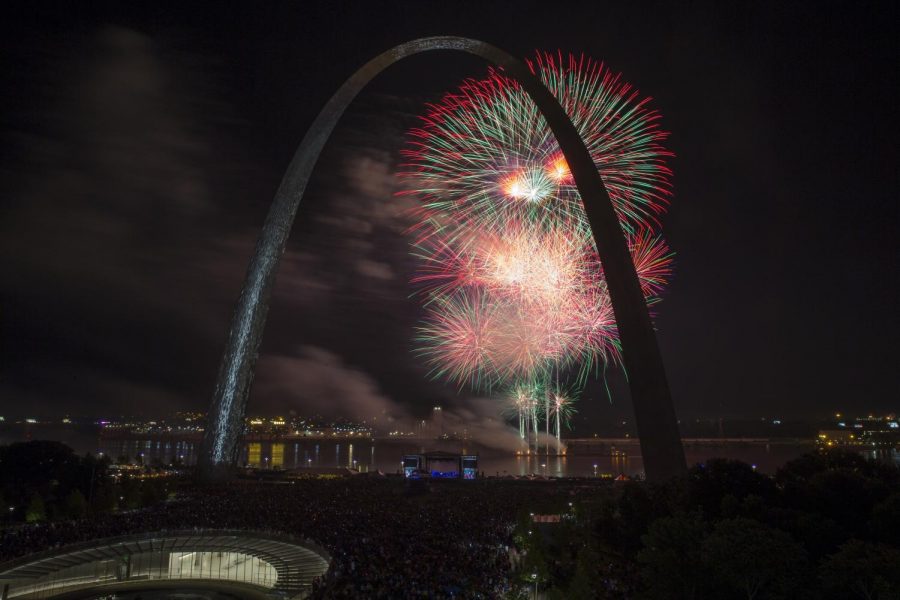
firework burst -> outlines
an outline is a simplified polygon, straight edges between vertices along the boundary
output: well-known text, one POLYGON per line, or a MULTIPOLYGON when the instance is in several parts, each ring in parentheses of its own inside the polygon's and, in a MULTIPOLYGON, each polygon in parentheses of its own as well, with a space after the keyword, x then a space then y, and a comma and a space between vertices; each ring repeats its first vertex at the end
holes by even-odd
MULTIPOLYGON (((500 384, 509 386, 508 396, 523 436, 531 428, 536 436, 540 411, 548 433, 553 417, 557 436, 571 409, 572 395, 551 390, 547 382, 574 368, 580 382, 598 366, 619 361, 620 349, 614 316, 600 262, 578 191, 555 138, 534 103, 517 83, 493 69, 484 80, 466 80, 457 91, 430 106, 420 128, 412 130, 401 175, 418 204, 413 249, 421 264, 414 281, 427 308, 417 336, 419 352, 437 377, 488 390, 500 384)), ((558 99, 580 133, 605 184, 626 237, 647 303, 656 303, 671 273, 671 252, 655 230, 669 199, 671 173, 665 163, 671 153, 662 146, 668 134, 658 127, 659 116, 634 89, 602 64, 583 57, 539 53, 529 67, 558 99)))
MULTIPOLYGON (((410 180, 409 191, 419 198, 421 205, 443 214, 461 216, 469 223, 489 228, 505 228, 510 219, 525 217, 536 226, 555 222, 561 217, 573 219, 583 234, 590 238, 590 229, 575 185, 557 142, 535 104, 515 81, 494 70, 485 80, 466 80, 457 92, 446 96, 441 103, 431 106, 420 128, 411 131, 411 143, 405 154, 407 160, 401 176, 410 180)), ((659 114, 648 107, 649 98, 645 98, 604 65, 582 57, 540 54, 528 65, 558 99, 580 133, 600 173, 624 230, 630 234, 656 223, 668 202, 671 172, 664 163, 672 154, 661 145, 669 135, 658 126, 659 114)))

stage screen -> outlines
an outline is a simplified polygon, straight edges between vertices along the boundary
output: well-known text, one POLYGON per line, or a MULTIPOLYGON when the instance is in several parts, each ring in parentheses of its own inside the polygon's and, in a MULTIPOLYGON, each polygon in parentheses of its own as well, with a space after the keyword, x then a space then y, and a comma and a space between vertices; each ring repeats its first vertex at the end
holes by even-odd
POLYGON ((477 456, 462 456, 463 474, 463 479, 471 480, 476 479, 477 473, 477 456))
POLYGON ((420 460, 418 456, 408 456, 403 458, 403 468, 404 476, 407 478, 411 477, 420 466, 420 460))
POLYGON ((428 467, 432 477, 433 478, 459 478, 459 464, 458 460, 452 459, 430 459, 428 467))

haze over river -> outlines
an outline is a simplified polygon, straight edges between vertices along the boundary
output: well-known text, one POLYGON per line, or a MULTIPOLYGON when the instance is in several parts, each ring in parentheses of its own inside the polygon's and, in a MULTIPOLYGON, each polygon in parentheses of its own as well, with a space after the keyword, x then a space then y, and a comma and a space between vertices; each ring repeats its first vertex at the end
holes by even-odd
MULTIPOLYGON (((307 439, 243 443, 239 462, 264 468, 349 467, 365 471, 399 472, 402 455, 437 450, 479 455, 479 470, 487 476, 522 475, 566 476, 625 475, 632 477, 644 473, 638 440, 591 439, 574 441, 566 455, 558 456, 551 445, 551 455, 518 455, 511 449, 501 450, 461 441, 443 440, 380 438, 376 439, 361 437, 357 439, 307 439)), ((124 434, 97 436, 96 430, 72 427, 40 427, 25 431, 8 426, 0 430, 0 444, 31 439, 54 439, 69 444, 77 453, 102 452, 115 460, 122 456, 148 464, 158 462, 167 463, 176 457, 188 466, 196 463, 200 440, 124 434)), ((689 464, 701 463, 715 457, 735 459, 754 465, 762 472, 772 474, 783 464, 815 449, 814 441, 790 439, 754 440, 697 440, 685 439, 685 453, 689 464)), ((865 455, 900 463, 900 452, 880 450, 865 455)))

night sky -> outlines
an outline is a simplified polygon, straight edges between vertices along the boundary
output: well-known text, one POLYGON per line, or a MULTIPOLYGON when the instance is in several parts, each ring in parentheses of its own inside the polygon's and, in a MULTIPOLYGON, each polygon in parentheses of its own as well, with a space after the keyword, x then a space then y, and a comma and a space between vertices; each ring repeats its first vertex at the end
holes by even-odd
MULTIPOLYGON (((655 101, 674 150, 675 196, 662 225, 676 256, 675 276, 657 310, 659 338, 679 416, 820 416, 832 412, 895 411, 900 405, 898 341, 898 17, 896 3, 690 3, 567 3, 269 2, 216 4, 215 12, 172 5, 4 6, 0 78, 0 414, 35 416, 136 414, 155 418, 176 410, 205 408, 211 397, 219 356, 253 243, 284 169, 315 114, 347 76, 374 55, 398 43, 423 35, 454 34, 483 39, 524 58, 536 49, 583 52, 604 61, 655 101)), ((473 420, 492 414, 494 402, 427 378, 412 354, 412 331, 420 311, 408 282, 415 264, 407 254, 407 201, 394 197, 399 149, 424 104, 487 70, 478 58, 434 53, 397 65, 360 96, 327 146, 302 205, 279 274, 250 404, 250 412, 360 416, 379 411, 421 416, 437 403, 473 420)), ((580 405, 575 431, 588 434, 632 412, 621 372, 611 372, 612 404, 598 381, 589 386, 580 405)))

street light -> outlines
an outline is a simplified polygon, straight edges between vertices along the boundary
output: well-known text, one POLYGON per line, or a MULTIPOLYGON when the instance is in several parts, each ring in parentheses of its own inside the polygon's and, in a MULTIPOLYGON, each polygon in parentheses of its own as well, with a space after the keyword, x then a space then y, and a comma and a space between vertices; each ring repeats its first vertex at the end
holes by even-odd
POLYGON ((538 582, 537 580, 538 576, 537 573, 533 573, 532 572, 531 577, 534 582, 535 587, 534 590, 534 596, 535 600, 537 599, 538 582))

